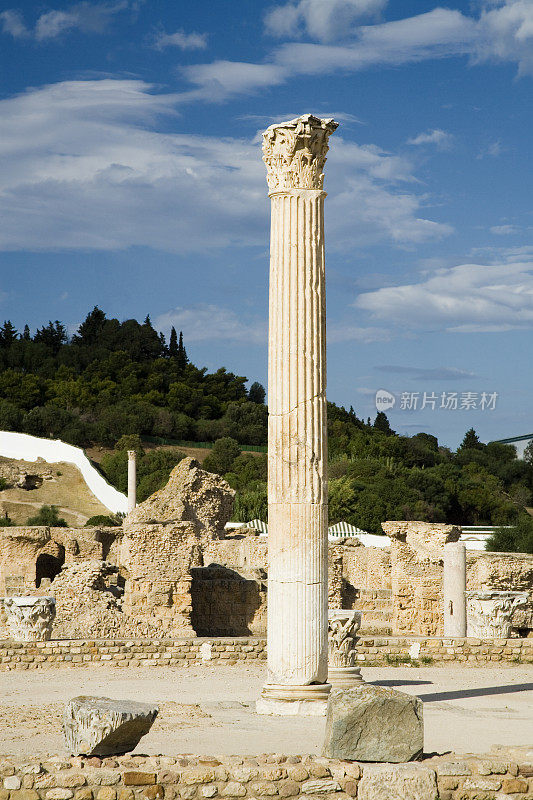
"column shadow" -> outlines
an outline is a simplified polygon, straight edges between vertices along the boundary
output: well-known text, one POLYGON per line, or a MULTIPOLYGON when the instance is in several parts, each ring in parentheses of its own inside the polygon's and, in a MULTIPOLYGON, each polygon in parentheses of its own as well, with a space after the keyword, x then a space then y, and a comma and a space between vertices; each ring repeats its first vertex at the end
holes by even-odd
POLYGON ((431 702, 442 701, 473 697, 479 697, 502 694, 508 694, 533 690, 533 683, 524 683, 520 684, 495 686, 453 691, 422 694, 416 695, 424 702, 431 702))

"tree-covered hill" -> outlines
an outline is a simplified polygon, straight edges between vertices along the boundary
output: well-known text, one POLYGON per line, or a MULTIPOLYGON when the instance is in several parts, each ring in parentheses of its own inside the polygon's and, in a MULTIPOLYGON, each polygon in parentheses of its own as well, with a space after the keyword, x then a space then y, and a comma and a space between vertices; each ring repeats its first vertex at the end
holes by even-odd
POLYGON ((82 447, 94 442, 113 446, 125 433, 204 441, 210 441, 228 435, 245 444, 263 444, 266 440, 266 409, 260 385, 252 385, 248 394, 245 387, 246 379, 222 368, 213 373, 189 363, 181 333, 178 338, 173 328, 167 345, 163 335, 154 330, 149 317, 141 324, 134 320, 108 319, 103 311, 95 306, 70 341, 61 321, 50 322, 31 335, 28 325, 19 334, 8 320, 0 329, 0 430, 22 431, 39 436, 52 436, 82 447))
MULTIPOLYGON (((97 443, 117 448, 115 454, 107 456, 101 464, 109 480, 122 490, 126 489, 126 446, 139 448, 140 500, 164 484, 180 453, 143 453, 140 437, 149 436, 216 442, 204 466, 225 476, 237 492, 236 515, 244 521, 255 517, 266 518, 266 456, 241 453, 239 446, 266 444, 267 416, 264 388, 255 382, 247 392, 245 379, 221 368, 212 374, 189 363, 182 335, 172 330, 168 344, 147 318, 143 321, 110 319, 96 306, 70 340, 60 321, 50 322, 32 335, 27 327, 19 334, 8 320, 0 329, 0 430, 22 431, 39 436, 53 436, 81 446, 97 443)), ((410 437, 398 435, 391 429, 386 415, 380 412, 373 422, 360 420, 355 413, 328 402, 330 522, 344 520, 371 532, 381 532, 380 523, 387 519, 413 519, 464 524, 518 525, 520 547, 533 550, 533 524, 525 509, 533 505, 533 449, 520 461, 512 446, 495 443, 483 444, 471 429, 455 453, 440 445, 435 437, 422 432, 410 437)), ((509 548, 514 532, 501 532, 492 547, 509 548)))

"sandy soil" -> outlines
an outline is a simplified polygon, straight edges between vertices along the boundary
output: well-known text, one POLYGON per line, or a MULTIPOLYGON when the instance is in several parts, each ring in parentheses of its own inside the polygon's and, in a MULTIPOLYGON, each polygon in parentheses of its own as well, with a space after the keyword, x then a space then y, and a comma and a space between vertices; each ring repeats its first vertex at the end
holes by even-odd
MULTIPOLYGON (((160 713, 149 734, 143 739, 135 752, 150 754, 254 754, 271 752, 320 754, 325 722, 323 718, 267 717, 255 715, 254 704, 264 679, 264 664, 221 667, 120 669, 103 667, 0 673, 0 754, 26 754, 38 757, 62 752, 61 715, 64 703, 73 696, 84 694, 143 700, 160 704, 160 713)), ((424 702, 425 752, 487 752, 494 744, 521 745, 533 743, 533 666, 467 668, 456 666, 449 668, 365 668, 362 673, 367 681, 395 687, 402 691, 418 695, 424 702)))

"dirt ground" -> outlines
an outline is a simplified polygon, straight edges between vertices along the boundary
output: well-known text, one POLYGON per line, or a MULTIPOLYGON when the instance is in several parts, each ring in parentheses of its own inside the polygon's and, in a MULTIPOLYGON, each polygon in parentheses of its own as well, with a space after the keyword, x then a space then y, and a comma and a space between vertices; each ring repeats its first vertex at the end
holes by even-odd
MULTIPOLYGON (((95 497, 88 487, 80 471, 74 465, 62 462, 45 464, 53 475, 53 480, 46 480, 36 489, 27 490, 16 487, 0 491, 0 516, 7 512, 10 518, 19 525, 25 525, 29 517, 34 516, 43 504, 56 505, 60 515, 73 527, 83 526, 91 516, 110 514, 109 510, 95 497)), ((35 470, 35 463, 3 458, 3 462, 16 464, 19 469, 30 474, 35 470)))
MULTIPOLYGON (((65 702, 71 697, 82 694, 134 699, 158 703, 161 711, 149 734, 142 739, 135 753, 171 755, 190 753, 201 755, 252 754, 275 752, 289 754, 320 753, 326 720, 319 717, 265 717, 256 715, 254 705, 264 679, 265 665, 260 663, 250 665, 128 669, 102 667, 49 669, 38 671, 17 671, 0 673, 0 754, 30 755, 36 758, 62 753, 61 715, 65 702)), ((424 702, 425 752, 487 753, 493 745, 521 745, 533 743, 533 666, 493 667, 363 668, 363 676, 368 682, 395 687, 404 692, 418 695, 424 702)))

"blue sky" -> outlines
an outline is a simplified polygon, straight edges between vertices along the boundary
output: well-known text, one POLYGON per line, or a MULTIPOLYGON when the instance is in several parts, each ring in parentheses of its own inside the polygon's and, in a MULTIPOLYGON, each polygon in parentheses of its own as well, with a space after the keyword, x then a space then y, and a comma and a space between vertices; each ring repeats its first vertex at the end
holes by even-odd
POLYGON ((532 432, 532 370, 528 367, 533 316, 533 227, 531 150, 533 70, 533 0, 482 0, 442 4, 423 0, 297 0, 269 2, 129 0, 35 3, 2 3, 0 15, 0 318, 33 328, 58 317, 73 331, 95 304, 119 319, 150 315, 156 327, 168 333, 171 324, 182 330, 192 360, 211 369, 221 365, 266 384, 266 355, 269 204, 258 133, 269 124, 307 112, 336 118, 341 124, 331 140, 325 181, 328 300, 328 392, 330 399, 373 418, 377 389, 393 392, 397 403, 388 413, 394 429, 410 434, 424 429, 454 448, 470 425, 486 440, 532 432), (494 408, 480 408, 482 393, 498 393, 494 408), (471 392, 477 407, 461 409, 471 392), (447 401, 457 392, 457 410, 447 401))

